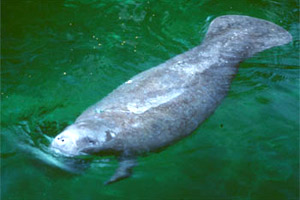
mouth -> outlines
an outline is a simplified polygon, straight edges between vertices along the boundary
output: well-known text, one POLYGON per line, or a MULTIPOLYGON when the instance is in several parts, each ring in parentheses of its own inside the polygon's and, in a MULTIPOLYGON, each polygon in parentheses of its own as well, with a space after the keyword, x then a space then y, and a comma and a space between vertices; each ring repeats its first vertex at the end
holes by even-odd
POLYGON ((57 154, 61 154, 66 155, 67 153, 60 148, 59 148, 54 145, 53 146, 53 142, 49 147, 49 149, 53 152, 57 154))
POLYGON ((58 145, 53 141, 50 145, 49 148, 53 153, 62 155, 67 156, 71 156, 73 155, 69 152, 65 150, 58 145))
POLYGON ((71 157, 83 155, 87 155, 88 154, 79 150, 77 151, 74 149, 65 149, 58 145, 54 142, 52 142, 49 147, 49 148, 54 154, 61 155, 67 157, 71 157))

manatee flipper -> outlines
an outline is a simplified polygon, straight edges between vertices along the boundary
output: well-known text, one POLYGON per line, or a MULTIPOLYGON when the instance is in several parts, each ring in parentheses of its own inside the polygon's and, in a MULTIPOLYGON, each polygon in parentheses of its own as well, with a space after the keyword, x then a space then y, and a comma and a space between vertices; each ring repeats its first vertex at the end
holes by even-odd
POLYGON ((119 166, 112 177, 107 181, 106 180, 105 184, 110 184, 119 181, 128 177, 131 176, 132 172, 132 168, 137 165, 137 163, 136 158, 130 157, 121 157, 119 160, 119 166))

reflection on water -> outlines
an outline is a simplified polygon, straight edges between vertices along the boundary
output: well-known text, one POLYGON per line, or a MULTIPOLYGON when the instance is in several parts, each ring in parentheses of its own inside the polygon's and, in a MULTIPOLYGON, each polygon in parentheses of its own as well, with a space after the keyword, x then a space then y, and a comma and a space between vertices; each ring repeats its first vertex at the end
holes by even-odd
POLYGON ((299 195, 298 166, 299 142, 299 30, 297 1, 231 1, 217 2, 209 0, 203 1, 128 1, 66 0, 43 2, 6 0, 2 1, 1 93, 1 199, 62 199, 85 199, 89 197, 96 199, 139 199, 143 197, 153 199, 296 199, 299 195), (90 105, 102 98, 119 85, 138 73, 165 61, 169 58, 200 44, 210 22, 216 17, 225 14, 238 14, 254 16, 274 22, 289 31, 293 36, 294 40, 291 44, 264 52, 241 64, 228 96, 214 114, 193 135, 160 153, 140 158, 132 178, 106 187, 102 185, 113 173, 118 164, 114 158, 85 157, 81 158, 63 158, 47 150, 52 138, 73 122, 76 117, 90 105))

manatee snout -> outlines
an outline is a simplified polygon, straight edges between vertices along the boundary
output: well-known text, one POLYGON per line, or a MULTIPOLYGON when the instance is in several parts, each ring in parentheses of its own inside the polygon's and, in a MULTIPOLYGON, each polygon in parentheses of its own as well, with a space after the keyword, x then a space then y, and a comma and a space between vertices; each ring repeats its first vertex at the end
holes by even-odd
POLYGON ((77 149, 77 146, 71 138, 66 136, 62 133, 53 139, 53 140, 50 146, 51 149, 58 153, 66 154, 70 154, 72 155, 74 154, 76 149, 77 149))
POLYGON ((51 149, 58 153, 69 155, 73 156, 86 154, 86 152, 90 148, 92 148, 102 146, 103 142, 103 138, 101 137, 95 137, 95 135, 90 133, 93 132, 93 131, 85 127, 86 128, 79 127, 75 124, 72 125, 68 127, 62 132, 54 138, 50 146, 51 149))

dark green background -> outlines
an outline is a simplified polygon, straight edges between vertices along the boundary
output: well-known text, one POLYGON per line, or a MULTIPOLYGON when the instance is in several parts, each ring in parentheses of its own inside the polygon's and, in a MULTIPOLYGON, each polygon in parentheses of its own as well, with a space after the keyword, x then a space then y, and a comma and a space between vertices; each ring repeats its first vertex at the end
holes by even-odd
POLYGON ((267 200, 299 198, 299 20, 299 5, 297 0, 235 0, 218 1, 208 0, 196 1, 180 0, 148 1, 118 0, 69 0, 51 1, 1 0, 1 182, 1 199, 49 200, 74 199, 82 200, 99 199, 232 199, 244 200, 257 199, 267 200), (118 164, 114 158, 107 159, 95 158, 88 169, 80 175, 73 175, 43 162, 64 164, 54 160, 47 150, 49 140, 74 121, 77 116, 90 105, 101 99, 119 85, 131 77, 199 44, 203 38, 210 22, 216 17, 224 14, 237 14, 248 15, 269 20, 283 27, 293 35, 293 42, 287 45, 271 49, 259 54, 240 65, 239 73, 234 80, 229 94, 213 115, 189 137, 159 153, 139 158, 139 164, 134 170, 133 177, 108 186, 101 184, 112 175, 118 164))

